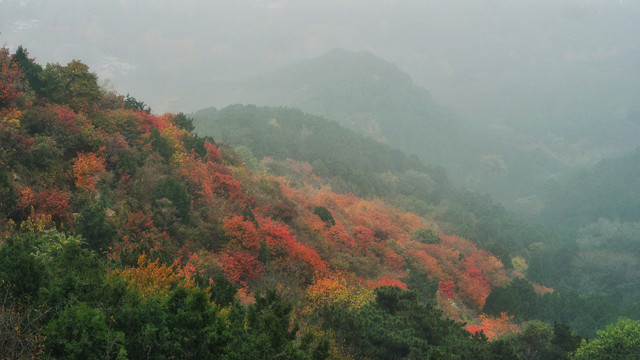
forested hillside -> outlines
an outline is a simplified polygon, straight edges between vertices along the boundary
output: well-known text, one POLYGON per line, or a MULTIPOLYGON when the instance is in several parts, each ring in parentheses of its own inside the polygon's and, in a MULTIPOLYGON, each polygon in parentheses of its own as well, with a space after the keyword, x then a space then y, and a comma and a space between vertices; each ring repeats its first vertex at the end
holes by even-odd
POLYGON ((235 105, 219 110, 213 108, 201 110, 193 115, 197 130, 203 134, 218 134, 218 138, 235 145, 244 162, 258 170, 285 176, 295 183, 304 183, 300 176, 291 172, 288 165, 295 161, 304 161, 308 172, 323 175, 322 179, 338 192, 353 192, 366 197, 383 197, 397 207, 435 221, 442 232, 466 238, 497 255, 506 268, 520 272, 539 283, 560 290, 537 297, 534 293, 542 291, 541 287, 535 288, 526 281, 517 281, 505 288, 498 287, 489 298, 485 311, 498 317, 504 310, 520 319, 567 323, 584 336, 593 336, 596 330, 615 320, 621 315, 637 317, 638 309, 635 292, 631 290, 635 272, 630 266, 632 259, 618 263, 615 255, 603 257, 601 265, 593 265, 593 256, 578 251, 576 237, 565 229, 550 229, 542 225, 533 226, 519 219, 486 196, 457 188, 450 183, 442 169, 426 166, 388 146, 354 133, 333 122, 292 109, 235 105), (590 286, 595 280, 600 286, 590 286))
MULTIPOLYGON (((260 162, 246 148, 235 151, 215 133, 205 137, 193 134, 194 122, 183 114, 156 115, 141 101, 100 88, 97 77, 81 61, 41 66, 19 47, 14 54, 4 47, 0 51, 0 323, 0 358, 148 359, 181 358, 395 359, 408 358, 458 359, 566 358, 579 344, 579 338, 565 324, 536 321, 502 312, 498 289, 524 289, 516 294, 531 302, 565 299, 546 287, 527 281, 525 253, 542 235, 531 232, 532 239, 520 237, 514 248, 507 248, 506 234, 494 237, 491 231, 530 231, 485 197, 453 189, 440 169, 424 166, 417 160, 348 132, 335 146, 362 146, 358 156, 335 162, 336 153, 327 152, 323 177, 315 173, 310 159, 262 158, 260 162), (389 185, 412 180, 419 185, 415 194, 389 185), (475 244, 461 235, 481 230, 484 224, 491 224, 475 244), (369 151, 380 156, 380 164, 365 160, 369 151), (414 206, 419 214, 405 211, 414 206)), ((266 121, 271 128, 289 129, 285 112, 266 121)), ((239 108, 242 120, 269 109, 239 108)), ((595 339, 574 356, 579 359, 599 344, 595 339)), ((309 140, 324 133, 321 128, 308 124, 309 140)), ((585 315, 576 313, 565 322, 578 323, 585 315)), ((285 143, 279 156, 286 157, 291 148, 285 143)), ((516 297, 510 295, 504 305, 506 311, 516 297)), ((620 321, 628 329, 636 323, 620 321)), ((604 342, 609 333, 599 334, 604 342)))

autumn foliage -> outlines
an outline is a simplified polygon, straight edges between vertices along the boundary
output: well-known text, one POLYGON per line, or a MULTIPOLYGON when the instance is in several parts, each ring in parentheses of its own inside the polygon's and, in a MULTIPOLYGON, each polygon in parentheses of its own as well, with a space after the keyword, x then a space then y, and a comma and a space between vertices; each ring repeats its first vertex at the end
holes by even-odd
MULTIPOLYGON (((454 320, 470 319, 469 332, 483 331, 491 339, 519 329, 506 314, 494 319, 479 313, 493 288, 507 285, 511 279, 498 258, 458 235, 440 234, 436 222, 396 209, 382 198, 365 199, 350 193, 336 193, 317 176, 309 162, 264 160, 262 165, 281 166, 293 179, 247 170, 229 145, 193 135, 170 114, 158 115, 126 108, 124 97, 95 90, 89 98, 76 98, 72 103, 59 96, 39 97, 36 107, 17 100, 33 95, 17 66, 10 62, 5 48, 0 53, 0 163, 3 179, 0 191, 12 200, 6 211, 12 217, 0 221, 0 232, 42 232, 52 228, 98 239, 101 245, 90 254, 106 264, 108 276, 128 285, 127 291, 139 294, 138 300, 151 307, 154 299, 169 299, 177 288, 206 293, 199 305, 209 306, 215 290, 248 305, 264 288, 275 287, 290 299, 299 321, 310 322, 323 309, 348 312, 369 311, 376 306, 376 293, 396 294, 404 305, 416 300, 419 292, 423 303, 435 304, 454 320), (421 241, 413 234, 427 228, 435 241, 421 241), (57 155, 40 163, 36 151, 57 155), (89 208, 94 216, 83 216, 89 208)), ((76 62, 71 68, 56 67, 60 77, 75 68, 87 75, 87 69, 76 62)), ((77 252, 89 250, 78 236, 77 252)), ((92 302, 94 298, 72 298, 74 302, 92 302)), ((539 295, 553 290, 538 285, 539 295)), ((105 320, 109 327, 122 320, 105 320)), ((224 313, 247 311, 234 308, 224 313)))
POLYGON ((513 322, 513 316, 509 316, 504 312, 498 317, 493 317, 483 314, 479 315, 480 324, 471 324, 466 326, 467 331, 474 333, 482 331, 490 340, 494 340, 505 334, 520 332, 521 330, 519 326, 513 322))
POLYGON ((61 225, 59 226, 71 227, 73 218, 71 205, 69 203, 70 197, 65 193, 56 188, 52 189, 47 189, 37 192, 28 187, 21 190, 21 197, 19 207, 29 215, 29 217, 42 223, 48 226, 61 225))
POLYGON ((0 106, 4 106, 11 103, 20 97, 24 92, 23 76, 18 67, 10 58, 9 51, 5 46, 0 49, 0 106))
POLYGON ((100 177, 105 171, 105 162, 100 153, 86 153, 82 152, 73 160, 72 169, 76 187, 88 194, 92 194, 96 192, 96 185, 100 177))
POLYGON ((168 266, 164 264, 159 264, 159 258, 154 261, 150 261, 144 253, 138 257, 137 266, 128 266, 122 270, 115 270, 114 274, 120 276, 125 279, 140 292, 143 297, 163 295, 168 294, 169 289, 182 278, 174 272, 174 265, 168 266))

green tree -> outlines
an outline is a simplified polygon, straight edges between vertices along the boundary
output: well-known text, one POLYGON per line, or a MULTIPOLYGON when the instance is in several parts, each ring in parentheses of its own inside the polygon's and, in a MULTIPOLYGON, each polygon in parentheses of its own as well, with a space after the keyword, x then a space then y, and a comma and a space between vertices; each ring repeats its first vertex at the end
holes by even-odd
POLYGON ((42 66, 36 63, 28 57, 28 51, 26 50, 20 45, 12 57, 12 61, 13 61, 17 64, 21 71, 25 75, 30 87, 37 93, 42 92, 43 82, 40 76, 43 71, 42 66))
POLYGON ((0 214, 7 215, 11 214, 13 208, 16 204, 16 192, 14 188, 10 182, 8 177, 5 171, 0 167, 0 214))
POLYGON ((68 104, 75 111, 85 112, 89 110, 89 105, 98 100, 102 97, 102 90, 98 84, 96 74, 90 72, 88 66, 77 60, 73 60, 65 66, 57 64, 47 64, 41 75, 44 84, 42 94, 51 101, 60 104, 68 104))
POLYGON ((229 316, 232 323, 233 341, 230 346, 230 359, 272 359, 276 358, 291 359, 308 359, 319 360, 328 358, 328 349, 326 341, 321 340, 317 342, 316 346, 310 347, 313 340, 309 335, 304 337, 304 341, 298 343, 295 338, 298 331, 298 326, 291 327, 291 319, 292 305, 284 301, 275 289, 269 289, 255 297, 256 302, 245 311, 240 304, 234 304, 229 316))
POLYGON ((37 235, 28 233, 11 237, 7 239, 0 249, 0 281, 4 282, 9 286, 12 293, 19 298, 34 297, 38 295, 40 288, 45 282, 45 265, 35 257, 33 253, 36 247, 38 240, 37 235))
POLYGON ((151 108, 147 106, 146 105, 143 101, 139 101, 134 97, 127 94, 124 101, 124 108, 136 111, 143 111, 150 115, 151 112, 151 108))
POLYGON ((185 130, 189 132, 192 132, 195 128, 193 124, 193 119, 189 118, 188 118, 181 112, 176 115, 173 120, 174 124, 180 128, 185 130))
POLYGON ((154 192, 153 199, 154 205, 157 205, 157 201, 164 198, 169 199, 176 209, 176 213, 183 223, 187 222, 189 218, 189 214, 191 210, 191 198, 184 185, 173 177, 168 176, 159 182, 154 192))
POLYGON ((112 330, 107 325, 103 314, 98 310, 90 307, 83 302, 63 310, 59 317, 51 321, 47 327, 45 344, 47 353, 54 358, 77 359, 127 359, 127 354, 124 345, 124 333, 112 330))
POLYGON ((435 309, 432 305, 418 302, 415 293, 395 287, 381 287, 376 289, 376 302, 364 306, 357 311, 331 306, 322 309, 319 314, 325 326, 343 338, 346 343, 357 357, 372 359, 419 359, 423 358, 442 359, 485 359, 504 358, 512 353, 508 346, 492 348, 483 335, 471 336, 461 325, 443 317, 442 311, 435 309))
POLYGON ((82 235, 91 249, 95 250, 106 249, 113 239, 117 231, 113 227, 105 222, 105 210, 102 203, 97 203, 95 204, 86 206, 81 212, 80 216, 76 222, 76 233, 82 235))
POLYGON ((437 233, 431 229, 425 228, 420 228, 413 233, 412 236, 413 239, 419 242, 427 244, 439 244, 443 242, 437 233))
POLYGON ((169 161, 174 152, 169 143, 167 139, 159 132, 157 128, 151 128, 151 133, 150 140, 153 150, 157 151, 160 155, 165 161, 169 161))
POLYGON ((207 359, 216 358, 226 347, 230 339, 227 326, 217 308, 210 303, 207 294, 203 290, 196 288, 191 289, 179 287, 170 294, 166 305, 169 346, 167 354, 167 358, 196 359, 207 359))
POLYGON ((319 206, 314 208, 314 214, 318 216, 326 225, 326 227, 330 227, 334 225, 335 225, 335 221, 331 213, 326 207, 322 206, 319 206))
POLYGON ((640 321, 624 318, 620 318, 617 322, 608 326, 603 330, 597 331, 598 337, 588 342, 584 339, 579 348, 571 355, 571 359, 576 360, 605 360, 640 359, 640 321))

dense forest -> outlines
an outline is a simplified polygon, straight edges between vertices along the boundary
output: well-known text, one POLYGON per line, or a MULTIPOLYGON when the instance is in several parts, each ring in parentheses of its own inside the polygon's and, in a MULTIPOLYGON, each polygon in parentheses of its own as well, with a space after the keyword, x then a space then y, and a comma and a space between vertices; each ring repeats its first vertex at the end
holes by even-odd
POLYGON ((99 87, 97 77, 82 61, 41 66, 21 46, 13 53, 6 48, 0 49, 0 332, 0 358, 141 359, 247 359, 404 359, 603 359, 615 349, 621 357, 636 355, 640 322, 617 317, 619 309, 604 311, 609 297, 553 290, 540 259, 545 249, 561 244, 562 236, 520 220, 486 197, 452 187, 442 168, 428 166, 389 147, 350 132, 331 122, 293 110, 245 107, 209 111, 212 116, 231 119, 218 130, 192 131, 202 125, 181 113, 157 115, 143 102, 99 87))

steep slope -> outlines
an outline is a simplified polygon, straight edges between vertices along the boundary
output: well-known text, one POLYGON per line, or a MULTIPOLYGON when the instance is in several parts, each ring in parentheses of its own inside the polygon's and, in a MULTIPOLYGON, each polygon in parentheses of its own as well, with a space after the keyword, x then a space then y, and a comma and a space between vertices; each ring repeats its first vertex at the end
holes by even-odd
MULTIPOLYGON (((425 165, 414 156, 408 156, 397 150, 351 131, 334 122, 293 109, 235 105, 219 110, 213 108, 200 111, 193 115, 197 130, 202 134, 217 134, 218 138, 237 146, 245 162, 256 164, 266 158, 283 161, 289 159, 308 163, 314 173, 328 182, 336 192, 352 192, 358 195, 384 197, 400 208, 428 218, 437 218, 445 231, 463 236, 499 255, 508 267, 512 256, 518 255, 532 243, 551 240, 550 234, 526 224, 487 197, 455 187, 449 180, 443 168, 425 165)), ((278 170, 273 164, 268 169, 278 174, 278 170)))
MULTIPOLYGON (((520 329, 507 317, 477 317, 493 287, 507 285, 513 276, 493 254, 460 237, 440 234, 436 223, 393 208, 381 199, 366 200, 351 194, 335 194, 302 163, 289 162, 289 172, 298 176, 298 182, 246 169, 227 145, 191 134, 192 122, 182 114, 153 115, 142 102, 100 89, 95 75, 81 62, 39 66, 21 49, 13 55, 4 47, 0 53, 0 139, 0 279, 4 320, 1 339, 15 345, 0 347, 1 357, 15 358, 21 344, 29 344, 28 354, 64 358, 242 358, 283 356, 299 359, 351 356, 386 359, 392 351, 398 357, 423 356, 433 352, 448 357, 489 359, 512 354, 512 350, 470 334, 484 328, 493 337, 520 329), (478 323, 465 331, 463 320, 478 323), (373 324, 362 328, 360 320, 373 324)), ((396 154, 409 168, 421 165, 396 154)))

